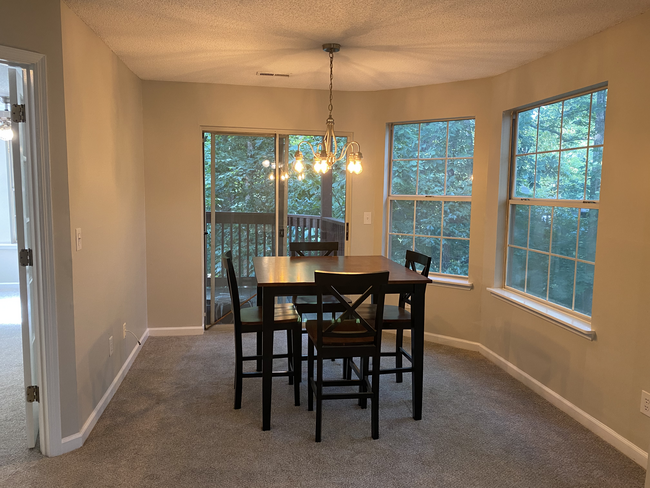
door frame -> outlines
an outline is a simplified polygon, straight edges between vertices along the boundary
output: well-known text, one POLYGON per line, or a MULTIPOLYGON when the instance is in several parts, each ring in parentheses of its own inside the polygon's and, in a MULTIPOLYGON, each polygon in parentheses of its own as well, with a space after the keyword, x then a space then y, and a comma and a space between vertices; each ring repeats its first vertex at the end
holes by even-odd
POLYGON ((38 368, 36 374, 39 381, 39 444, 41 452, 48 457, 63 453, 61 426, 59 376, 58 343, 55 294, 54 241, 53 236, 47 106, 46 61, 45 55, 0 45, 0 62, 26 70, 28 81, 25 99, 27 120, 26 125, 28 137, 26 141, 31 158, 32 172, 31 177, 22 180, 27 193, 24 197, 33 210, 34 225, 33 248, 35 295, 32 299, 38 312, 31 318, 37 339, 38 368))

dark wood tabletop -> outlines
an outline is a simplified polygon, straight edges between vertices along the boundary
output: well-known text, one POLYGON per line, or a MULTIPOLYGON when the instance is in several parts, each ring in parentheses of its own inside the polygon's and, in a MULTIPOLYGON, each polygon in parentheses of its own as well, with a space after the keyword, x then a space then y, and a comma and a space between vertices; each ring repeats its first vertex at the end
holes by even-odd
POLYGON ((308 286, 314 284, 314 271, 318 270, 332 272, 366 273, 370 272, 389 271, 389 283, 419 284, 432 282, 431 280, 383 256, 321 256, 317 257, 257 257, 253 259, 257 282, 259 287, 290 285, 297 285, 308 286))

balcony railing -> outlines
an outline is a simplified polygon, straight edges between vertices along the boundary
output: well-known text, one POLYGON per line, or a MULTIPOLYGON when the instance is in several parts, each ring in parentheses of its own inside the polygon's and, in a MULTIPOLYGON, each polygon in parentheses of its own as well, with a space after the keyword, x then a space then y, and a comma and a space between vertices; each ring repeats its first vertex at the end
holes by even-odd
MULTIPOLYGON (((275 213, 267 213, 215 212, 215 228, 212 229, 211 212, 206 212, 206 253, 208 274, 212 268, 210 260, 211 256, 211 246, 215 244, 215 255, 218 260, 225 251, 231 250, 233 254, 233 263, 238 276, 242 278, 253 277, 253 258, 259 256, 267 256, 276 255, 275 242, 275 213)), ((282 240, 280 254, 286 254, 285 242, 299 241, 303 242, 328 241, 335 241, 339 243, 339 254, 343 254, 345 243, 345 224, 342 220, 319 216, 290 214, 287 218, 287 222, 285 228, 288 241, 282 240)), ((215 268, 217 278, 222 278, 220 262, 217 260, 215 268)))

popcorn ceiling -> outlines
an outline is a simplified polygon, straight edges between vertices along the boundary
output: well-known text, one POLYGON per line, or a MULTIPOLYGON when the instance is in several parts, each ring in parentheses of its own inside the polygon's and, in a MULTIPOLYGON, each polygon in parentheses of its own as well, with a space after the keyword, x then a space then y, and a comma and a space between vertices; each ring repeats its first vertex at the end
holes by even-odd
POLYGON ((334 90, 367 91, 425 85, 481 78, 500 74, 576 42, 650 9, 650 0, 329 0, 65 0, 66 4, 142 79, 155 80, 322 89, 328 89, 329 56, 320 48, 323 43, 337 42, 343 47, 334 60, 334 90), (257 72, 292 73, 290 78, 256 76, 257 72))

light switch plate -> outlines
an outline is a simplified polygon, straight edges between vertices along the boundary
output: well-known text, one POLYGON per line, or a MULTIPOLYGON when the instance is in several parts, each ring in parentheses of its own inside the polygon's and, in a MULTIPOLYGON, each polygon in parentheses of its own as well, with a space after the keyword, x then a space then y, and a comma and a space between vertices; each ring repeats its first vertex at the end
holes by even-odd
POLYGON ((364 224, 368 225, 371 224, 371 212, 364 212, 364 224))

